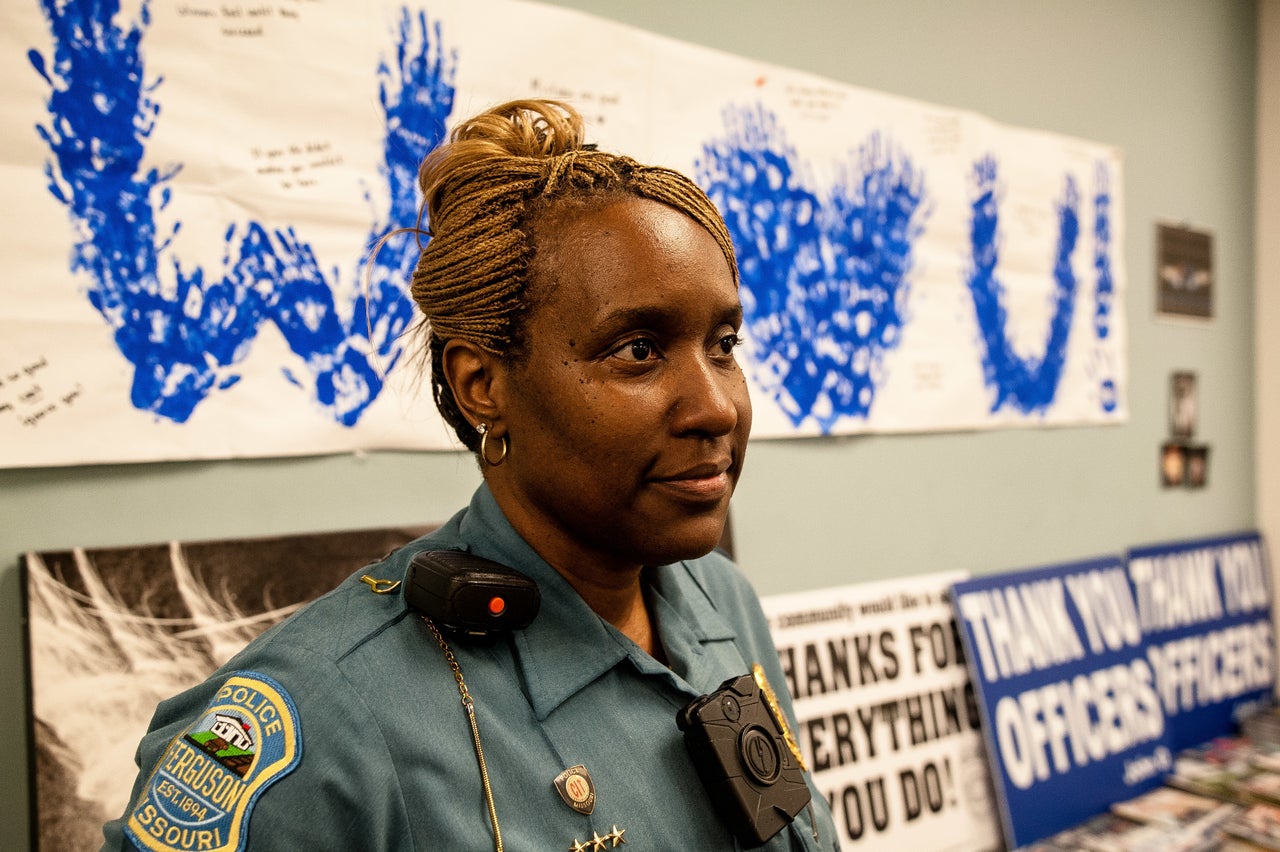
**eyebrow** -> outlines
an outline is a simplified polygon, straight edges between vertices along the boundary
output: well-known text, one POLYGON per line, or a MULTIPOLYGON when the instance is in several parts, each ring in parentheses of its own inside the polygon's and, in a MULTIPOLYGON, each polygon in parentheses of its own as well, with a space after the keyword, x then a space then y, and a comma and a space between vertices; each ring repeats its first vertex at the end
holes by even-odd
MULTIPOLYGON (((612 330, 616 328, 648 327, 659 328, 680 320, 682 316, 669 307, 656 305, 648 305, 634 308, 622 308, 608 312, 598 319, 596 323, 597 328, 612 330)), ((739 301, 724 304, 717 321, 737 326, 741 325, 743 318, 743 310, 739 301)))

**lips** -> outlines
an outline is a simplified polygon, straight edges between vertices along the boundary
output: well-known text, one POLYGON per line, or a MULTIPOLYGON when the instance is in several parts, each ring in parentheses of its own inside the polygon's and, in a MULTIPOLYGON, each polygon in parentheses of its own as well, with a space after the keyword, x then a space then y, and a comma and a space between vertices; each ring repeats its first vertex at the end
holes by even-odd
POLYGON ((699 464, 672 475, 654 477, 653 481, 660 486, 688 497, 703 500, 718 500, 730 490, 731 484, 729 475, 730 461, 726 459, 721 461, 699 464))

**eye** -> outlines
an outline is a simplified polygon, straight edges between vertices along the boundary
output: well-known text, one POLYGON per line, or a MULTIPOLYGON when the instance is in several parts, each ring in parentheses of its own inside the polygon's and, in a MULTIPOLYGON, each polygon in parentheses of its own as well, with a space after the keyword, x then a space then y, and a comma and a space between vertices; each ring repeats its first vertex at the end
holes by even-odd
POLYGON ((717 342, 717 346, 722 354, 727 355, 732 355, 734 350, 742 343, 742 339, 736 332, 722 336, 717 342))
POLYGON ((659 353, 656 343, 650 338, 644 337, 637 337, 622 344, 612 353, 614 357, 633 362, 646 362, 658 357, 659 353))

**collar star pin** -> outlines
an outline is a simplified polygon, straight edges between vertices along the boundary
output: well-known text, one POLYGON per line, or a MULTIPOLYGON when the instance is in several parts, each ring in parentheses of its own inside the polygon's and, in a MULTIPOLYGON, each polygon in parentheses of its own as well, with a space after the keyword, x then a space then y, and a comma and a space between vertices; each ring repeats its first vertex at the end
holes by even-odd
POLYGON ((580 841, 576 838, 568 848, 569 852, 595 852, 627 844, 624 835, 627 829, 620 829, 614 824, 611 831, 602 837, 598 832, 593 832, 592 839, 585 841, 580 841))
POLYGON ((595 790, 593 781, 585 766, 579 764, 569 768, 557 775, 553 782, 555 788, 565 803, 581 814, 589 815, 593 812, 595 801, 595 790))

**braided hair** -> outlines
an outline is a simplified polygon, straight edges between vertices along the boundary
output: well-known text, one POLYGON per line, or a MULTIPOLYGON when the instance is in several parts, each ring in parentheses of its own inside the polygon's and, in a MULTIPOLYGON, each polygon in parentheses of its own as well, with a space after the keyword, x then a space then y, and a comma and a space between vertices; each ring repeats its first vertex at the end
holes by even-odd
POLYGON ((589 208, 630 196, 659 201, 691 217, 716 239, 737 283, 737 268, 732 244, 722 217, 705 193, 691 179, 671 169, 641 164, 628 157, 601 152, 584 143, 583 119, 571 105, 551 100, 516 100, 497 106, 456 126, 446 142, 426 156, 418 174, 423 197, 422 213, 430 239, 423 248, 411 280, 410 293, 423 315, 434 400, 442 416, 469 449, 477 451, 478 436, 460 409, 444 375, 442 354, 446 341, 464 339, 504 359, 517 359, 523 349, 523 321, 530 308, 527 293, 535 273, 536 227, 552 211, 565 206, 589 208))

